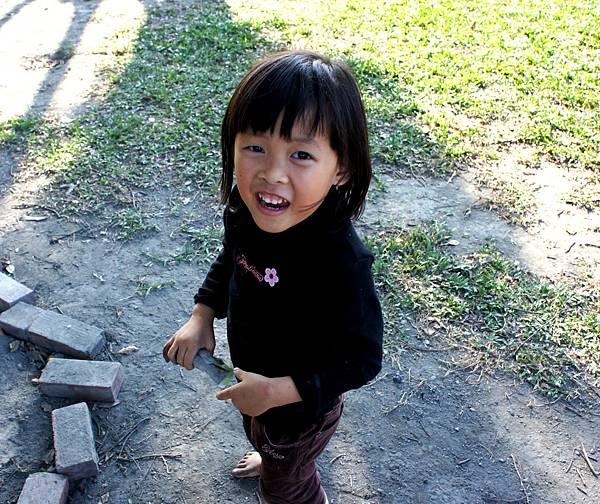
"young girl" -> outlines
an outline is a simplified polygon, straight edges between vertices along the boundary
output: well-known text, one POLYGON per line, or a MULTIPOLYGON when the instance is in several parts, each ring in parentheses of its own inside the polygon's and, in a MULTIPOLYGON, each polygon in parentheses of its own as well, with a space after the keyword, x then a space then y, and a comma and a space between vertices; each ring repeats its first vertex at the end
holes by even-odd
POLYGON ((343 392, 360 387, 379 374, 382 356, 382 317, 371 274, 372 255, 362 244, 349 220, 361 215, 371 176, 366 119, 359 91, 348 67, 311 52, 293 51, 271 55, 254 66, 240 82, 228 106, 222 126, 222 155, 221 200, 225 203, 223 248, 194 299, 195 305, 190 319, 169 339, 164 348, 165 358, 191 370, 193 358, 201 347, 214 352, 213 318, 227 318, 228 341, 238 383, 217 393, 217 399, 232 401, 242 414, 244 429, 256 451, 247 453, 232 472, 235 477, 259 476, 261 493, 268 504, 322 504, 328 502, 316 468, 316 460, 335 431, 343 411, 343 392))

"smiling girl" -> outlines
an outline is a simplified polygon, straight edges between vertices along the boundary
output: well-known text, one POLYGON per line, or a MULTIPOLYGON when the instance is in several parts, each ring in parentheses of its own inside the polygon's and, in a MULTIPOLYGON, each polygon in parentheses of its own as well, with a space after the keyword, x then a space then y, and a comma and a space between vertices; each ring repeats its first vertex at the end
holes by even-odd
POLYGON ((192 317, 165 343, 164 357, 191 370, 194 356, 202 347, 214 352, 213 319, 227 317, 228 341, 238 383, 217 393, 217 399, 230 400, 241 411, 245 432, 255 450, 247 453, 232 472, 235 477, 259 477, 262 496, 267 504, 322 504, 328 502, 315 463, 337 428, 343 409, 343 393, 363 386, 381 371, 383 320, 371 273, 373 256, 362 243, 350 222, 362 213, 371 175, 366 119, 358 87, 348 67, 309 51, 290 51, 269 56, 251 68, 236 89, 226 111, 222 127, 223 172, 221 178, 221 199, 225 203, 223 247, 194 298, 192 317))

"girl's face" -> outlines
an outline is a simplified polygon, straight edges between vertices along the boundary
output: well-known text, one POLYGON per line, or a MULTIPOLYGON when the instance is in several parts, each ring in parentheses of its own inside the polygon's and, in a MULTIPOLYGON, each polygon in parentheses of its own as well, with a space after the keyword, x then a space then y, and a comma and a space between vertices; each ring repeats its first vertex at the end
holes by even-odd
POLYGON ((293 129, 290 142, 278 135, 281 117, 272 136, 269 131, 262 133, 244 132, 237 135, 235 140, 234 155, 235 174, 239 191, 242 199, 248 208, 257 226, 265 232, 274 233, 282 232, 301 222, 317 210, 332 186, 344 181, 344 175, 338 166, 337 154, 332 149, 327 138, 320 135, 309 137, 296 124, 293 129))

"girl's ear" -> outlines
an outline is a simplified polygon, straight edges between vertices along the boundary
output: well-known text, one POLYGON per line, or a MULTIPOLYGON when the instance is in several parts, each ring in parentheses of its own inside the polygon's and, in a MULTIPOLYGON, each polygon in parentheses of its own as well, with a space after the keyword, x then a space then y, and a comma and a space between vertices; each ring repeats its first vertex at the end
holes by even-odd
POLYGON ((334 179, 334 185, 337 187, 346 184, 349 180, 350 178, 348 170, 347 170, 343 168, 339 168, 334 179))

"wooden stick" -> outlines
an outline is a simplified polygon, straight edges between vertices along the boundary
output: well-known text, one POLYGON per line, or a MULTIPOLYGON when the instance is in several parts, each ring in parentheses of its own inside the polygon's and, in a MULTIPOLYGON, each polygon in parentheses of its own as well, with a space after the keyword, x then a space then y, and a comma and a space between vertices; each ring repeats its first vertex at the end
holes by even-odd
POLYGON ((121 455, 129 439, 141 424, 146 421, 150 420, 150 417, 146 417, 137 423, 129 432, 124 438, 122 442, 120 450, 117 456, 117 458, 121 455))
POLYGON ((514 467, 517 473, 518 477, 520 481, 521 487, 525 496, 525 497, 527 504, 530 504, 529 497, 525 488, 524 485, 523 481, 517 466, 515 458, 513 454, 510 454, 511 458, 513 462, 514 467))
MULTIPOLYGON (((127 440, 133 433, 142 423, 151 419, 150 417, 146 417, 138 422, 136 425, 118 439, 110 448, 103 451, 102 454, 106 454, 113 450, 117 446, 123 441, 123 445, 120 450, 118 456, 120 456, 122 452, 124 446, 127 440)), ((108 460, 109 456, 106 460, 108 460)))
POLYGON ((167 463, 165 459, 164 455, 161 455, 160 457, 164 465, 165 465, 167 475, 168 474, 172 473, 171 472, 167 463))
POLYGON ((576 468, 576 471, 584 487, 587 487, 587 484, 586 484, 580 471, 579 468, 576 468))
POLYGON ((342 457, 346 456, 344 455, 346 454, 342 454, 338 455, 331 459, 329 463, 332 464, 336 461, 342 457))
POLYGON ((131 457, 118 457, 119 460, 130 461, 153 458, 162 458, 166 457, 175 458, 179 458, 183 456, 181 453, 151 453, 153 454, 148 454, 131 457))
POLYGON ((572 468, 575 456, 576 448, 573 448, 571 461, 570 462, 568 467, 567 468, 566 472, 567 474, 570 470, 572 468))
POLYGON ((597 478, 599 477, 598 474, 593 467, 590 460, 584 445, 583 442, 581 443, 582 453, 585 461, 593 475, 597 478))

